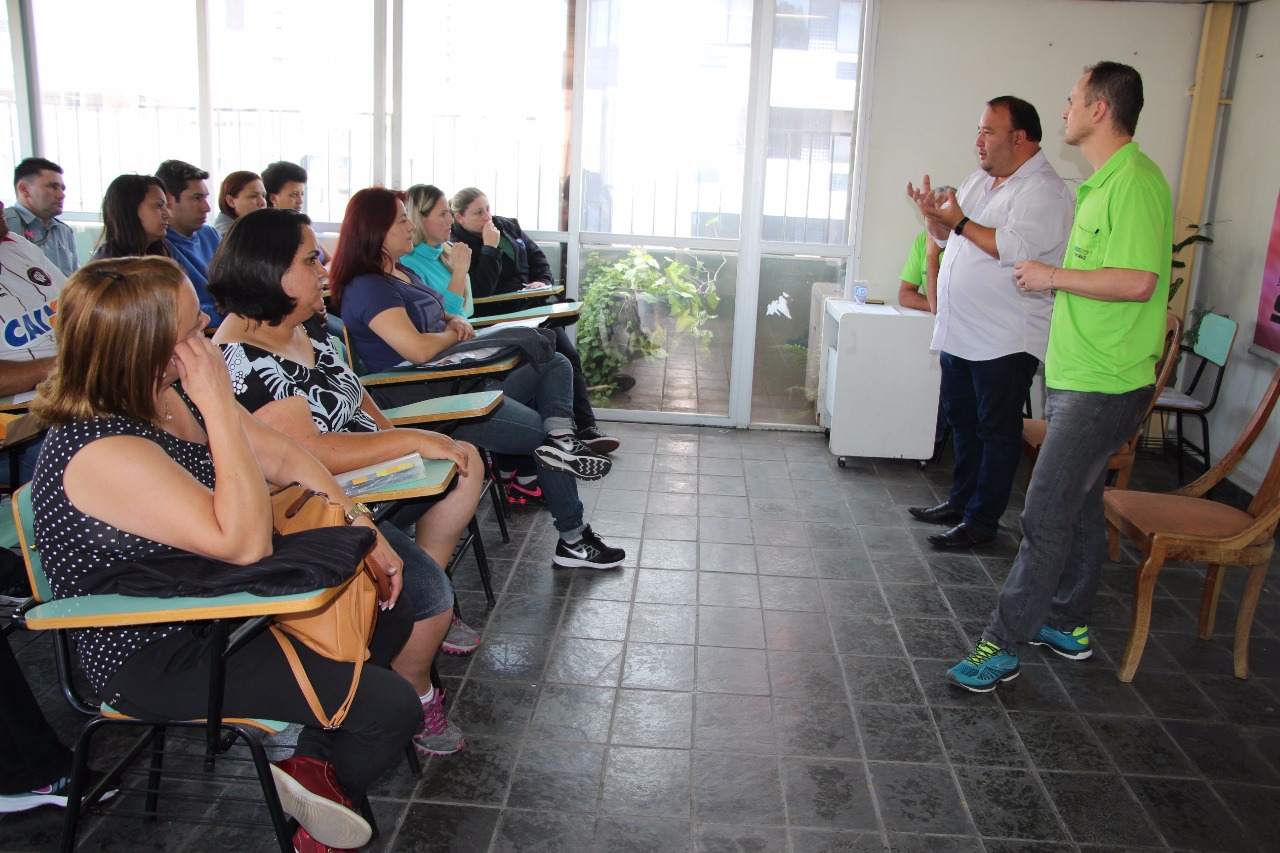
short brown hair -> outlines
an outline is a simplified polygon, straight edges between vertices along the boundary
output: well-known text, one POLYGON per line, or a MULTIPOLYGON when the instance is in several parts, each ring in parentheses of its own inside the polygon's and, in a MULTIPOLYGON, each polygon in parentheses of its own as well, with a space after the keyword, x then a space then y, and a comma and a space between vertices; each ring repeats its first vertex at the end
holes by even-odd
POLYGON ((1104 61, 1084 68, 1089 77, 1084 87, 1086 106, 1102 99, 1108 104, 1109 114, 1116 130, 1129 137, 1135 134, 1139 116, 1144 104, 1142 76, 1131 66, 1110 61, 1104 61))
POLYGON ((147 422, 156 416, 155 401, 158 380, 168 364, 178 337, 178 294, 187 279, 175 261, 166 257, 127 257, 95 261, 77 270, 61 289, 56 317, 59 352, 52 373, 40 386, 30 409, 50 425, 116 415, 147 422))
POLYGON ((256 180, 262 180, 258 174, 250 171, 234 171, 226 176, 220 187, 218 201, 218 208, 221 213, 233 219, 238 216, 234 209, 226 200, 228 196, 236 197, 249 182, 256 180))

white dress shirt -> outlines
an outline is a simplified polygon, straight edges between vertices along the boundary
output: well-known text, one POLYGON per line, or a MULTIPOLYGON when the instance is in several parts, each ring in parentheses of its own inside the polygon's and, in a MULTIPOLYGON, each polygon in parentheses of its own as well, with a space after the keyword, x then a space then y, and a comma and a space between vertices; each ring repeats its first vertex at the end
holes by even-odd
POLYGON ((996 188, 992 186, 996 179, 980 169, 968 177, 956 194, 962 210, 975 223, 995 229, 998 261, 962 234, 949 236, 938 279, 938 310, 931 348, 973 361, 989 360, 1023 351, 1045 360, 1053 301, 1051 293, 1026 293, 1019 291, 1013 277, 1013 265, 1020 260, 1037 260, 1057 267, 1061 264, 1072 223, 1075 202, 1070 191, 1040 150, 996 188))

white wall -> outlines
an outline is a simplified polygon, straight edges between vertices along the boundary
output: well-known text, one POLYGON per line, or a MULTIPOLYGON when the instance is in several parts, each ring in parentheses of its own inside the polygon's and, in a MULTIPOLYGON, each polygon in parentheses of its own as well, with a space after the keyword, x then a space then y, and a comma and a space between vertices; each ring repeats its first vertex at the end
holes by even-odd
MULTIPOLYGON (((1265 256, 1280 183, 1280 88, 1280 2, 1265 0, 1247 6, 1231 106, 1226 111, 1217 188, 1209 216, 1215 243, 1198 253, 1199 279, 1191 298, 1230 316, 1241 324, 1218 404, 1210 418, 1213 456, 1218 457, 1228 448, 1256 406, 1277 367, 1275 363, 1247 352, 1253 338, 1265 256)), ((1232 480, 1251 492, 1259 485, 1280 438, 1280 415, 1276 415, 1232 480)), ((1194 437, 1198 428, 1190 426, 1187 431, 1194 437)))
POLYGON ((977 167, 973 144, 978 120, 987 99, 1006 93, 1022 97, 1037 106, 1044 129, 1044 152, 1065 180, 1076 185, 1092 172, 1077 150, 1063 145, 1061 115, 1067 96, 1086 64, 1106 59, 1130 63, 1144 75, 1145 104, 1136 136, 1141 147, 1163 168, 1176 194, 1204 10, 1195 4, 1069 0, 880 0, 871 80, 866 190, 858 278, 870 280, 872 296, 895 300, 901 268, 912 239, 924 225, 905 195, 905 185, 928 172, 934 180, 957 185, 977 167))

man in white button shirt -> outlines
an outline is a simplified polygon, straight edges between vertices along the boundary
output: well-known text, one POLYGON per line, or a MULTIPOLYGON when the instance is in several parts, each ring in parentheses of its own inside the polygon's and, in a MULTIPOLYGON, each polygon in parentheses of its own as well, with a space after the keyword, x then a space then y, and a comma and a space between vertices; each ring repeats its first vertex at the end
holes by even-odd
POLYGON ((1034 106, 1021 99, 1006 95, 989 101, 980 119, 976 144, 981 169, 945 195, 931 190, 927 175, 921 190, 908 185, 908 194, 923 213, 930 236, 946 248, 938 278, 938 305, 932 349, 941 350, 941 399, 953 431, 956 460, 949 499, 933 507, 910 507, 915 518, 950 528, 928 538, 938 548, 971 548, 994 542, 1020 458, 1023 404, 1047 348, 1053 294, 1020 292, 1013 278, 1014 263, 1030 259, 1056 265, 1061 263, 1073 216, 1073 196, 1040 150, 1041 124, 1034 106))

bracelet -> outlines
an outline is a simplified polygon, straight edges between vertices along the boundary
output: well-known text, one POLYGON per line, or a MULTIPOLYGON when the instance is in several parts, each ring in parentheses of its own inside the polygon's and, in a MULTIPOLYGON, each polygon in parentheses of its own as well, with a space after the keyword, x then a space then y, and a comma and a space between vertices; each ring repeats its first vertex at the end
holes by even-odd
POLYGON ((971 220, 969 217, 965 216, 956 225, 953 230, 956 235, 962 235, 964 228, 971 220))
POLYGON ((1056 292, 1056 287, 1054 283, 1054 278, 1056 274, 1057 268, 1052 268, 1049 283, 1051 292, 1056 292))

